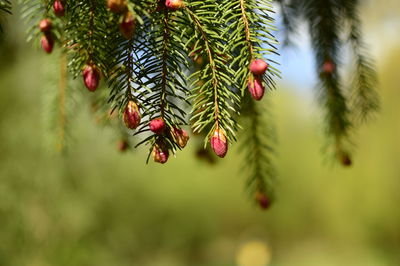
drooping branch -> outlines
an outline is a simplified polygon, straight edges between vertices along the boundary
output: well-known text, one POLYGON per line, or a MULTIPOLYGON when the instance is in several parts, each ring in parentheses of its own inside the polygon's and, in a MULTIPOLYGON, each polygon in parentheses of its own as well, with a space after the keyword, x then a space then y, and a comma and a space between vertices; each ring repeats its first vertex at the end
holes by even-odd
MULTIPOLYGON (((221 28, 213 27, 209 24, 213 16, 218 16, 218 13, 209 13, 210 18, 204 16, 202 17, 197 14, 204 14, 204 11, 211 5, 216 6, 216 3, 211 1, 207 1, 204 3, 193 4, 196 8, 192 10, 189 6, 185 10, 188 18, 193 28, 194 35, 189 37, 188 43, 195 43, 191 48, 193 53, 204 54, 208 62, 191 75, 193 90, 193 107, 191 120, 194 132, 208 131, 205 141, 207 142, 212 136, 216 130, 222 130, 230 142, 234 141, 237 124, 232 116, 232 112, 237 112, 237 108, 240 98, 234 93, 235 83, 233 80, 233 71, 228 65, 226 59, 230 58, 228 49, 223 41, 221 28)), ((214 10, 218 10, 217 6, 214 10)))
POLYGON ((243 166, 241 166, 242 171, 244 171, 248 177, 246 183, 251 197, 255 199, 257 204, 263 209, 268 208, 274 199, 274 193, 276 172, 273 160, 274 152, 275 134, 269 111, 264 108, 261 103, 254 103, 251 98, 247 95, 242 105, 243 124, 246 129, 242 132, 241 145, 240 147, 243 154, 243 166))

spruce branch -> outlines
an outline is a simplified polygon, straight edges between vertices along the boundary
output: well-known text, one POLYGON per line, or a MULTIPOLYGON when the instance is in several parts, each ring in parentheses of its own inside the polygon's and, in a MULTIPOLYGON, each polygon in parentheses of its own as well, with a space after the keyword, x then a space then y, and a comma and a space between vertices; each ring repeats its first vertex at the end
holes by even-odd
POLYGON ((353 78, 351 90, 350 107, 352 111, 356 122, 364 122, 379 109, 380 103, 378 94, 376 90, 377 82, 377 76, 372 59, 358 51, 357 50, 359 49, 353 48, 356 52, 355 59, 355 73, 353 78))
POLYGON ((332 139, 332 147, 338 157, 345 166, 351 164, 349 149, 351 145, 350 135, 357 125, 365 120, 379 108, 379 98, 375 90, 376 84, 376 73, 372 60, 365 51, 365 46, 362 40, 361 27, 358 11, 360 0, 278 0, 283 13, 287 34, 293 35, 293 25, 297 25, 296 21, 302 20, 307 22, 315 56, 317 71, 319 75, 319 99, 325 109, 328 136, 332 139), (341 76, 340 70, 342 66, 340 52, 348 41, 351 45, 354 57, 354 69, 351 73, 352 81, 350 82, 351 86, 345 86, 346 82, 341 76), (342 38, 348 29, 347 39, 342 38))
POLYGON ((341 5, 343 9, 344 17, 345 22, 349 25, 350 29, 348 38, 352 48, 354 56, 354 69, 352 74, 353 78, 350 91, 351 93, 350 104, 355 122, 364 122, 379 109, 379 97, 376 91, 377 81, 377 75, 373 61, 366 51, 364 43, 362 39, 361 24, 357 8, 359 5, 359 0, 354 0, 346 1, 342 0, 341 5))
POLYGON ((277 29, 273 26, 274 20, 270 14, 273 13, 272 5, 272 1, 268 0, 241 0, 231 1, 225 0, 223 9, 233 11, 224 14, 223 18, 228 26, 226 30, 229 34, 229 37, 232 41, 228 43, 234 58, 231 64, 235 71, 236 81, 243 95, 248 84, 249 79, 251 75, 249 68, 250 63, 256 59, 261 59, 266 60, 269 64, 268 71, 263 76, 264 82, 270 90, 275 88, 274 77, 279 77, 279 72, 276 68, 277 63, 270 58, 271 54, 277 54, 277 46, 278 42, 272 33, 277 29))
POLYGON ((171 132, 175 129, 178 129, 186 123, 185 118, 186 113, 183 106, 187 104, 185 98, 188 93, 186 86, 186 78, 182 75, 188 67, 188 63, 183 51, 184 44, 178 36, 182 33, 177 29, 181 26, 182 21, 178 20, 177 11, 172 12, 164 8, 159 12, 153 14, 152 17, 144 19, 144 25, 139 28, 138 33, 134 40, 131 44, 132 50, 127 57, 134 67, 128 65, 127 68, 134 69, 133 73, 135 77, 131 81, 134 92, 129 94, 131 98, 135 97, 140 106, 143 107, 143 119, 135 134, 149 133, 149 124, 153 119, 160 118, 164 121, 167 127, 163 134, 152 134, 148 135, 135 146, 138 146, 145 143, 150 145, 151 149, 163 142, 163 146, 175 153, 180 147, 176 140, 171 132))
POLYGON ((66 101, 68 84, 67 60, 67 54, 63 51, 60 56, 60 68, 59 91, 59 105, 58 103, 59 111, 59 136, 57 146, 57 150, 60 152, 65 149, 65 144, 67 121, 66 101))
POLYGON ((276 172, 274 165, 273 158, 274 154, 275 132, 269 111, 260 103, 255 103, 247 94, 242 105, 243 125, 246 129, 242 132, 240 149, 242 150, 243 160, 243 165, 242 170, 248 175, 246 183, 249 193, 252 198, 256 198, 259 204, 263 207, 258 197, 262 195, 268 199, 269 203, 274 200, 274 192, 276 172))
POLYGON ((193 89, 191 98, 193 102, 192 116, 191 118, 193 131, 197 133, 206 129, 208 132, 205 142, 206 144, 215 130, 221 130, 225 132, 229 142, 234 141, 237 128, 237 124, 231 113, 237 112, 240 99, 235 92, 234 72, 228 65, 226 61, 230 57, 222 31, 221 21, 215 18, 220 17, 218 2, 207 0, 209 1, 195 1, 184 10, 193 28, 193 36, 189 37, 188 43, 194 43, 193 51, 206 54, 207 62, 191 75, 193 89), (215 25, 221 25, 216 27, 215 25))
POLYGON ((65 49, 62 49, 56 53, 56 60, 51 61, 49 64, 46 64, 46 74, 49 74, 51 86, 44 86, 45 90, 43 94, 43 119, 47 145, 49 143, 49 150, 63 153, 67 151, 72 138, 71 129, 72 118, 75 114, 77 107, 77 101, 80 95, 74 91, 70 75, 67 69, 67 57, 65 49))
POLYGON ((344 93, 341 84, 341 78, 337 67, 340 65, 339 52, 341 45, 339 34, 341 29, 339 7, 337 1, 310 0, 304 5, 305 13, 305 17, 308 21, 311 38, 316 60, 317 71, 320 73, 319 77, 320 101, 325 108, 327 129, 328 134, 333 140, 333 145, 336 155, 340 160, 345 157, 349 156, 347 146, 350 142, 350 131, 352 127, 348 99, 344 93))
MULTIPOLYGON (((51 9, 51 4, 49 1, 37 0, 18 0, 21 7, 21 16, 22 18, 28 26, 27 37, 27 41, 37 41, 41 35, 40 30, 38 26, 41 19, 48 17, 53 18, 55 17, 48 11, 51 9)), ((58 27, 55 27, 57 33, 58 27)), ((55 34, 58 36, 60 34, 55 34)))
POLYGON ((115 39, 118 33, 117 26, 114 19, 109 19, 109 14, 106 8, 105 2, 101 0, 89 0, 87 1, 70 1, 66 2, 66 19, 67 23, 65 27, 65 34, 68 41, 66 46, 70 48, 70 53, 71 57, 69 67, 75 77, 80 74, 85 65, 93 65, 106 77, 109 71, 107 67, 112 59, 110 57, 111 53, 116 47, 115 39))
POLYGON ((12 14, 11 12, 12 4, 11 6, 11 1, 7 0, 0 0, 0 11, 5 12, 11 15, 12 14))
POLYGON ((8 0, 0 0, 0 33, 4 32, 3 31, 2 25, 4 17, 4 13, 6 13, 10 15, 13 13, 11 11, 12 7, 11 2, 8 0))
POLYGON ((299 17, 301 13, 300 11, 301 5, 301 0, 274 0, 278 3, 280 12, 282 18, 283 30, 282 29, 283 36, 283 46, 288 46, 292 45, 292 41, 293 37, 296 33, 297 27, 300 21, 299 17))

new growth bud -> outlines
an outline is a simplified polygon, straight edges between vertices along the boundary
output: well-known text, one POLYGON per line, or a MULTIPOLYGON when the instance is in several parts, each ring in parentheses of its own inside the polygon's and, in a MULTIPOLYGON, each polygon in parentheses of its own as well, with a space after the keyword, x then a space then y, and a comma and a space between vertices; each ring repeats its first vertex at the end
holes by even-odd
POLYGON ((136 26, 135 18, 132 12, 127 12, 124 16, 122 21, 119 26, 121 34, 128 40, 132 38, 135 32, 136 26))
POLYGON ((127 140, 120 140, 118 143, 118 149, 120 152, 124 152, 129 148, 129 144, 127 140))
POLYGON ((96 90, 99 84, 100 78, 100 74, 96 67, 91 65, 86 65, 83 71, 83 77, 85 86, 89 89, 88 90, 92 92, 96 90))
POLYGON ((343 153, 342 155, 341 153, 340 160, 342 165, 346 167, 350 167, 352 164, 352 160, 349 154, 347 153, 343 153))
POLYGON ((336 66, 334 62, 330 60, 326 60, 328 61, 325 61, 322 67, 322 72, 325 74, 329 74, 329 75, 334 73, 336 69, 336 66))
POLYGON ((123 119, 125 124, 128 129, 136 129, 139 125, 141 120, 141 116, 139 111, 139 107, 137 105, 134 101, 129 101, 125 108, 123 115, 123 119))
POLYGON ((125 0, 108 0, 107 2, 107 6, 110 10, 110 11, 114 13, 119 14, 123 13, 126 9, 127 8, 125 0))
POLYGON ((169 152, 164 145, 156 143, 153 148, 152 155, 154 162, 157 162, 163 164, 167 162, 169 157, 169 152))
POLYGON ((227 141, 226 136, 223 130, 219 129, 216 129, 213 134, 213 135, 210 140, 210 143, 212 148, 216 155, 222 158, 224 158, 227 153, 228 149, 228 145, 227 141))
POLYGON ((61 17, 59 16, 64 16, 65 12, 65 9, 64 4, 62 0, 55 0, 53 4, 53 8, 55 15, 61 17))
POLYGON ((265 193, 257 191, 255 197, 256 200, 259 206, 264 210, 269 208, 271 204, 271 200, 269 198, 265 193))
POLYGON ((46 33, 50 32, 52 27, 52 23, 51 20, 46 18, 46 19, 41 20, 39 24, 40 31, 44 33, 46 33))
POLYGON ((149 126, 151 131, 157 134, 162 134, 165 129, 166 126, 164 120, 161 118, 158 118, 151 120, 149 126))
POLYGON ((165 4, 167 8, 171 9, 172 10, 176 10, 184 7, 184 2, 181 0, 166 0, 165 4))
POLYGON ((49 54, 52 52, 54 45, 54 40, 51 33, 50 33, 43 35, 41 38, 41 46, 44 51, 49 54))
POLYGON ((248 86, 248 88, 250 93, 253 98, 254 99, 258 101, 262 99, 264 95, 265 91, 265 89, 262 83, 262 81, 260 77, 255 77, 254 80, 251 76, 249 79, 248 86))
POLYGON ((260 59, 256 59, 250 63, 250 71, 253 75, 260 76, 264 74, 267 70, 269 66, 264 60, 260 59))
POLYGON ((175 128, 171 131, 171 133, 175 139, 175 140, 179 146, 179 147, 183 149, 186 146, 189 139, 190 138, 187 131, 183 129, 175 128))

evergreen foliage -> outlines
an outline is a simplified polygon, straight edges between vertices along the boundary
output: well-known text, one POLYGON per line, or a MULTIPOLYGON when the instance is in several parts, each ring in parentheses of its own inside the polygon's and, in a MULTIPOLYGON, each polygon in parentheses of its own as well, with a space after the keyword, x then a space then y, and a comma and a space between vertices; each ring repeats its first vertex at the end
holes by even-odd
POLYGON ((3 30, 2 25, 3 16, 8 13, 9 14, 11 14, 11 7, 12 9, 11 2, 8 0, 0 0, 0 34, 3 30))
MULTIPOLYGON (((217 145, 224 157, 229 146, 235 142, 240 128, 244 128, 241 148, 244 152, 249 175, 248 184, 252 195, 257 194, 257 200, 262 207, 267 207, 273 196, 273 187, 275 172, 273 164, 273 124, 263 104, 254 101, 250 96, 257 100, 263 98, 265 87, 268 92, 276 88, 275 79, 280 77, 278 63, 273 60, 273 56, 278 54, 275 22, 273 16, 275 6, 280 6, 286 37, 284 44, 289 44, 300 22, 305 21, 308 25, 316 62, 316 70, 319 75, 318 95, 326 117, 326 126, 332 149, 342 164, 351 165, 351 136, 354 128, 378 109, 379 103, 375 90, 376 76, 372 61, 366 53, 362 38, 358 14, 359 0, 276 0, 276 5, 270 0, 192 0, 188 1, 176 0, 90 0, 86 1, 64 0, 20 0, 23 17, 29 25, 28 40, 38 43, 40 38, 56 42, 63 65, 61 70, 68 66, 68 73, 62 71, 59 93, 59 104, 58 119, 61 137, 66 122, 71 120, 65 106, 76 93, 68 85, 72 79, 81 78, 89 90, 96 91, 93 99, 96 109, 118 114, 122 121, 128 110, 134 126, 123 130, 118 126, 122 136, 130 135, 139 137, 136 145, 149 144, 149 155, 157 162, 166 162, 169 153, 175 154, 186 145, 187 135, 183 128, 189 124, 193 132, 204 137, 205 146, 211 142, 213 150, 217 145), (342 51, 349 44, 353 51, 355 67, 350 75, 353 79, 350 86, 346 86, 343 64, 342 51), (165 123, 165 130, 151 131, 148 124, 155 119, 165 123), (51 19, 52 25, 51 30, 42 31, 38 26, 42 19, 51 19), (250 66, 256 61, 264 67, 261 71, 250 66), (101 79, 102 86, 96 90, 101 79)), ((10 12, 10 1, 0 1, 0 11, 10 12)))
POLYGON ((298 21, 305 21, 308 25, 315 57, 316 66, 319 77, 318 92, 320 101, 325 110, 326 126, 332 149, 340 161, 346 165, 351 163, 351 157, 350 152, 352 144, 351 135, 355 127, 366 120, 379 109, 379 98, 375 90, 376 84, 376 74, 372 60, 366 52, 361 33, 361 24, 358 14, 359 0, 279 0, 283 16, 284 23, 289 35, 295 32, 298 21), (354 64, 353 69, 350 73, 351 80, 344 76, 343 52, 349 43, 352 51, 354 64))

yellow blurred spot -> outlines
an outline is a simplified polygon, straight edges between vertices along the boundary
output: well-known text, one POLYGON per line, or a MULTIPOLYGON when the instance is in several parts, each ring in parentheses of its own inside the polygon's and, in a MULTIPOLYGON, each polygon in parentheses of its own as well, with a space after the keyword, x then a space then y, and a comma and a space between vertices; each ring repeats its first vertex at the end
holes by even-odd
POLYGON ((243 244, 238 251, 236 259, 238 266, 265 266, 269 264, 271 260, 271 252, 268 246, 264 242, 258 241, 251 241, 243 244))

